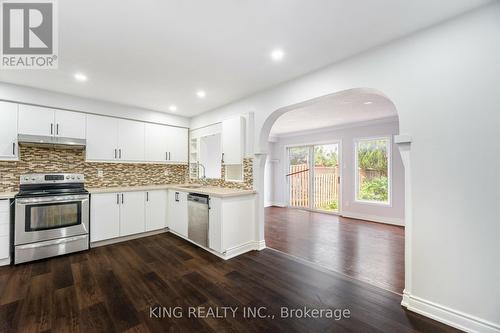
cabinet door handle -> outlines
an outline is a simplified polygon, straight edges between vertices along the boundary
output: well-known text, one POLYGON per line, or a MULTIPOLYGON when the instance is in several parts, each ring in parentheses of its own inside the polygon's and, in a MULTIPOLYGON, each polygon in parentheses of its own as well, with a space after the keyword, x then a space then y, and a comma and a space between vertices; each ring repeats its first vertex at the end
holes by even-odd
POLYGON ((168 159, 168 152, 165 152, 165 157, 167 161, 168 159))
POLYGON ((175 201, 178 202, 179 202, 179 192, 175 192, 175 201))
POLYGON ((121 196, 122 198, 121 202, 123 205, 124 201, 124 195, 122 192, 121 196))
POLYGON ((122 155, 121 152, 121 147, 119 150, 119 158, 120 160, 122 155))
POLYGON ((224 163, 224 153, 222 153, 221 162, 223 165, 224 163))
POLYGON ((56 124, 56 135, 59 135, 59 124, 56 124))
POLYGON ((146 192, 146 201, 149 201, 149 192, 146 192))
POLYGON ((14 141, 12 144, 12 153, 15 157, 15 148, 16 144, 14 141))
POLYGON ((114 157, 116 160, 117 156, 117 150, 115 147, 114 152, 114 157))
POLYGON ((50 134, 53 135, 53 125, 51 122, 51 125, 50 134))
POLYGON ((169 151, 168 156, 169 162, 171 159, 171 154, 169 151))
POLYGON ((119 204, 119 194, 117 194, 117 204, 119 204))

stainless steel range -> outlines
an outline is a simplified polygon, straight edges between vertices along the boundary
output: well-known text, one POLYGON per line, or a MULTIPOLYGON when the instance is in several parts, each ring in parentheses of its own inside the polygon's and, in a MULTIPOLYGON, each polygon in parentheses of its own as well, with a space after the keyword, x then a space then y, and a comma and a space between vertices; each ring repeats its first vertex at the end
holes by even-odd
POLYGON ((20 176, 20 192, 15 196, 14 264, 85 250, 89 248, 89 194, 84 188, 84 175, 80 174, 28 174, 20 176))

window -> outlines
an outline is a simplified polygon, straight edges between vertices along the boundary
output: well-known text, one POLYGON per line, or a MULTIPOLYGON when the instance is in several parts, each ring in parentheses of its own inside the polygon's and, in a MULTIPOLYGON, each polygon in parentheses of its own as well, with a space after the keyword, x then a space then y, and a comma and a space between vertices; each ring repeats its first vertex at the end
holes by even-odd
POLYGON ((390 204, 391 174, 390 176, 391 152, 391 141, 389 137, 380 138, 358 139, 355 145, 355 163, 356 179, 355 183, 356 201, 384 204, 390 204))

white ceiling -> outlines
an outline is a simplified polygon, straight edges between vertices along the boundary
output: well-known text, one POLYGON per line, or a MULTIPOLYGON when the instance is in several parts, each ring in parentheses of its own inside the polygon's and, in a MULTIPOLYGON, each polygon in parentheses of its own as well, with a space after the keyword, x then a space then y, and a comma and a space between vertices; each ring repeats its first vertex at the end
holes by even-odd
POLYGON ((361 91, 354 89, 346 92, 336 94, 309 105, 289 111, 277 119, 271 130, 270 136, 278 136, 290 133, 310 130, 355 123, 393 117, 397 117, 397 112, 393 103, 388 99, 380 95, 374 93, 361 91))
POLYGON ((372 47, 434 24, 489 2, 488 0, 381 0, 377 1, 355 0, 238 0, 171 0, 167 1, 153 0, 132 1, 116 0, 73 0, 58 1, 59 19, 59 70, 0 71, 0 81, 8 82, 167 112, 169 105, 176 104, 178 115, 193 116, 327 65, 372 47), (268 55, 277 46, 285 51, 284 61, 275 64, 268 55), (90 79, 84 83, 75 82, 73 74, 78 71, 84 72, 90 79), (198 99, 195 92, 203 88, 207 94, 206 99, 198 99))

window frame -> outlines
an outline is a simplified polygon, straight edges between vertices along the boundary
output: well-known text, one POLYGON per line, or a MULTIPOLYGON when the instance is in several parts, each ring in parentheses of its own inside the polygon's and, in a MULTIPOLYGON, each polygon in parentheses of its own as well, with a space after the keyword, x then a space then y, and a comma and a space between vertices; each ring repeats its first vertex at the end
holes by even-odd
POLYGON ((392 180, 393 176, 392 171, 392 145, 393 147, 392 135, 381 135, 383 136, 363 137, 354 139, 354 201, 355 203, 371 205, 379 206, 392 207, 392 180), (368 200, 358 199, 359 191, 359 182, 358 151, 359 143, 363 141, 375 141, 377 140, 387 140, 387 146, 388 160, 387 164, 388 168, 387 172, 388 178, 388 198, 387 202, 382 201, 368 200))

